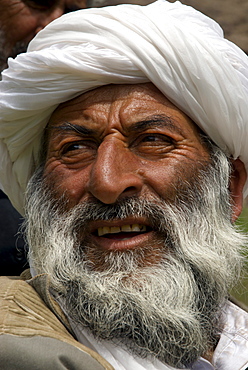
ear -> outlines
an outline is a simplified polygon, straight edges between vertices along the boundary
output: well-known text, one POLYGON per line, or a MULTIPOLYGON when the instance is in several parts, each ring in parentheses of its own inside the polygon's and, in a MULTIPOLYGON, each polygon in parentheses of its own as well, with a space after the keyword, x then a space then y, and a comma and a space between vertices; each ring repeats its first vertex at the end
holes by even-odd
POLYGON ((229 186, 232 204, 233 211, 232 214, 232 220, 233 224, 236 221, 240 214, 242 210, 243 204, 243 189, 246 182, 247 176, 247 174, 244 163, 239 159, 235 159, 237 160, 232 160, 232 167, 233 167, 230 180, 230 186, 229 186))

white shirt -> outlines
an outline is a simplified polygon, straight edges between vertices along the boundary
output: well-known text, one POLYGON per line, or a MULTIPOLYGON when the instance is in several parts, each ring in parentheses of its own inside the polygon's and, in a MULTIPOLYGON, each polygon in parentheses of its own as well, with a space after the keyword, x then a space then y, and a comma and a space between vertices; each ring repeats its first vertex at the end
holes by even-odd
POLYGON ((219 342, 214 354, 213 361, 214 366, 213 369, 224 370, 248 370, 248 313, 244 311, 235 305, 229 302, 225 310, 225 318, 226 316, 225 326, 219 342))
MULTIPOLYGON (((212 364, 208 361, 200 357, 188 370, 248 370, 248 313, 238 307, 229 301, 224 310, 225 325, 218 344, 214 353, 212 364)), ((121 347, 116 346, 107 341, 97 341, 90 332, 78 325, 76 326, 71 321, 71 324, 78 341, 88 347, 100 354, 104 358, 113 366, 115 370, 179 370, 164 364, 158 360, 150 359, 144 359, 137 356, 134 356, 121 347)))

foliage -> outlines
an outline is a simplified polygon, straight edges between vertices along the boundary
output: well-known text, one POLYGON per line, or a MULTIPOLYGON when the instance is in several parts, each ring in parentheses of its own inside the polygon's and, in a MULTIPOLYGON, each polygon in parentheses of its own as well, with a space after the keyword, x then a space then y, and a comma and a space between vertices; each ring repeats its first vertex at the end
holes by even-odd
MULTIPOLYGON (((246 267, 244 271, 244 276, 243 278, 231 292, 234 297, 239 300, 246 304, 248 307, 248 249, 246 252, 247 260, 246 267)), ((243 210, 242 213, 237 222, 237 224, 244 232, 248 233, 248 205, 246 205, 243 210)))

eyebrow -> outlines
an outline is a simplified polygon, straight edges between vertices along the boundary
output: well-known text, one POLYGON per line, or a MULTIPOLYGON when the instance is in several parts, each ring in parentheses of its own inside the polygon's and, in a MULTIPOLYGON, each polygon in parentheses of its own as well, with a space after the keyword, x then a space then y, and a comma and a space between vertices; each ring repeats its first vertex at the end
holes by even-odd
POLYGON ((93 130, 80 125, 74 124, 71 123, 66 121, 61 125, 52 125, 48 126, 48 132, 51 128, 51 130, 56 130, 64 132, 74 132, 78 133, 82 135, 91 135, 95 133, 95 131, 93 130))
POLYGON ((130 125, 127 129, 128 132, 135 132, 144 131, 150 128, 157 128, 155 127, 165 128, 165 127, 171 131, 172 132, 176 132, 181 135, 183 133, 180 127, 178 127, 178 123, 172 118, 166 115, 161 114, 157 114, 146 118, 146 119, 136 122, 130 125))
MULTIPOLYGON (((143 120, 134 123, 129 126, 126 130, 131 133, 134 132, 141 132, 151 128, 157 128, 155 127, 166 128, 172 132, 176 132, 182 136, 182 131, 174 119, 166 115, 160 114, 150 116, 143 120)), ((95 135, 96 131, 81 125, 74 124, 67 121, 62 124, 57 126, 58 125, 51 125, 47 127, 48 131, 51 130, 56 130, 64 132, 74 132, 78 133, 82 135, 95 135)))

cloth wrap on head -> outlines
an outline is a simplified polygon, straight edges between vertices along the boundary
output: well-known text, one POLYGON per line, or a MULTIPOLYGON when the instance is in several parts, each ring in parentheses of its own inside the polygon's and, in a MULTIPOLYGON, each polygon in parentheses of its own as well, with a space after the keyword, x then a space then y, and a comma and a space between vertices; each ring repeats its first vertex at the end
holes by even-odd
MULTIPOLYGON (((19 55, 15 60, 9 58, 9 69, 4 72, 0 86, 0 180, 2 189, 6 192, 16 208, 22 213, 24 193, 29 179, 35 169, 39 164, 39 154, 42 135, 51 114, 59 104, 94 88, 108 84, 132 84, 150 81, 177 106, 189 116, 229 155, 242 160, 248 168, 248 57, 235 45, 224 39, 222 30, 216 22, 190 7, 183 5, 179 2, 171 3, 161 0, 147 6, 125 5, 83 10, 65 15, 51 23, 33 39, 26 54, 19 55)), ((243 195, 248 194, 247 184, 243 195)))

